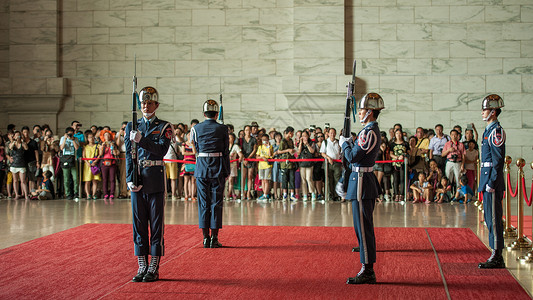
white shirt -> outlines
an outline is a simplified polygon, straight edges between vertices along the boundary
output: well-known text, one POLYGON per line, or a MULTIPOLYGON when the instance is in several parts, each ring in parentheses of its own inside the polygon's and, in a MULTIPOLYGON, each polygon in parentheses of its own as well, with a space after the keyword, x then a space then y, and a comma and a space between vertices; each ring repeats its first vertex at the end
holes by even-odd
POLYGON ((322 143, 320 150, 321 153, 324 153, 331 158, 335 160, 337 160, 341 158, 341 149, 339 145, 338 140, 333 141, 333 143, 329 138, 323 142, 322 143))

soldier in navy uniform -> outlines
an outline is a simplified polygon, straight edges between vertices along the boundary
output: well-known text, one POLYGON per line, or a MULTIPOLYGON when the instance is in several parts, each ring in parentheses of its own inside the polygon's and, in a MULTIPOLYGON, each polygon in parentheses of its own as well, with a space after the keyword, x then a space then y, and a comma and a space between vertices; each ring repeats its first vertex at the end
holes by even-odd
POLYGON ((490 258, 485 262, 479 263, 478 267, 482 269, 505 268, 505 263, 502 256, 502 251, 504 247, 503 226, 502 220, 503 210, 502 203, 505 186, 503 169, 504 165, 505 151, 505 133, 498 120, 498 117, 504 104, 502 98, 494 93, 484 98, 482 104, 482 118, 487 124, 483 136, 481 148, 481 170, 478 191, 483 193, 483 199, 484 217, 489 233, 489 246, 493 249, 490 258))
POLYGON ((373 215, 375 200, 379 195, 379 183, 373 171, 373 167, 379 152, 381 142, 380 131, 376 120, 384 106, 383 100, 379 94, 375 93, 368 93, 361 100, 358 105, 360 121, 364 127, 357 135, 357 140, 352 143, 350 138, 340 137, 339 143, 352 171, 349 177, 348 189, 346 195, 346 199, 351 199, 354 225, 356 234, 360 247, 360 260, 362 267, 356 277, 348 278, 347 284, 369 284, 376 283, 376 277, 373 269, 373 265, 376 260, 376 248, 373 219, 373 215))
POLYGON ((164 207, 165 175, 163 159, 170 145, 172 134, 171 124, 156 117, 155 112, 159 105, 157 89, 151 87, 145 87, 140 91, 141 109, 143 117, 137 121, 137 130, 133 131, 131 122, 127 124, 125 144, 126 148, 126 173, 127 185, 131 192, 131 200, 133 216, 133 229, 134 251, 138 259, 139 268, 137 275, 133 278, 132 282, 151 282, 159 279, 159 267, 160 257, 164 255, 164 207), (132 181, 133 174, 131 148, 133 143, 137 144, 137 155, 139 164, 138 185, 136 186, 132 181), (152 256, 148 265, 148 255, 152 256))
POLYGON ((218 233, 222 225, 223 193, 226 179, 230 173, 229 150, 229 138, 227 126, 216 122, 219 111, 217 101, 209 99, 203 104, 204 121, 194 126, 191 130, 191 137, 194 143, 197 153, 196 167, 194 175, 196 177, 199 212, 199 226, 202 230, 203 234, 203 242, 204 248, 217 248, 222 246, 218 239, 218 233))

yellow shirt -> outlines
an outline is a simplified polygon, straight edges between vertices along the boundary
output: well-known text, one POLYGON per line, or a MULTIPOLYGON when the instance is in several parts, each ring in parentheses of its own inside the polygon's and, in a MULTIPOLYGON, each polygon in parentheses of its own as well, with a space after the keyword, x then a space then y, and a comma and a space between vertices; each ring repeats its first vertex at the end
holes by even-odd
MULTIPOLYGON (((259 158, 265 158, 269 159, 272 158, 271 154, 272 148, 273 147, 269 144, 266 145, 262 144, 258 147, 256 154, 258 159, 259 158)), ((258 165, 259 170, 260 169, 266 169, 271 168, 273 167, 269 163, 264 161, 260 161, 258 165)))

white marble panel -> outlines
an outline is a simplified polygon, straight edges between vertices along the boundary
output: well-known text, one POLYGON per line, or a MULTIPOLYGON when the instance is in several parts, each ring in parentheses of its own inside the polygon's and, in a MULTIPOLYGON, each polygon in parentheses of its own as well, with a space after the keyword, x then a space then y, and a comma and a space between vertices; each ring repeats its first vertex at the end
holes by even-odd
POLYGON ((450 57, 455 58, 463 58, 484 57, 485 55, 485 51, 486 45, 485 41, 467 40, 463 41, 450 41, 450 57))
POLYGON ((468 58, 468 75, 479 75, 498 74, 502 74, 502 58, 468 58))
POLYGON ((491 90, 500 92, 518 92, 522 91, 522 85, 521 81, 522 77, 519 75, 487 75, 486 80, 487 90, 491 90))
POLYGON ((384 6, 388 7, 396 5, 396 0, 362 0, 362 5, 363 7, 370 6, 384 6))
POLYGON ((142 29, 142 42, 146 44, 167 43, 173 43, 175 38, 175 34, 174 27, 147 27, 142 29))
POLYGON ((292 76, 294 73, 294 63, 292 59, 280 59, 276 60, 276 75, 281 76, 292 76))
POLYGON ((344 54, 344 41, 298 41, 294 43, 294 58, 333 58, 342 57, 344 54))
POLYGON ((77 69, 76 67, 77 76, 84 77, 107 77, 109 74, 109 65, 107 61, 103 62, 77 62, 77 69))
POLYGON ((294 41, 294 27, 291 23, 291 25, 276 25, 276 40, 279 42, 290 42, 294 41))
POLYGON ((533 41, 521 41, 520 44, 520 56, 523 57, 533 57, 533 41))
POLYGON ((276 60, 242 60, 242 75, 245 76, 249 75, 256 76, 271 76, 276 74, 276 60))
POLYGON ((379 7, 379 23, 391 23, 395 24, 402 23, 413 23, 415 19, 414 20, 414 16, 415 8, 407 6, 395 6, 397 7, 391 6, 393 7, 379 7))
POLYGON ((16 61, 55 61, 57 53, 57 45, 12 45, 9 49, 9 61, 13 62, 16 61))
POLYGON ((56 28, 14 28, 9 30, 9 40, 11 44, 56 44, 57 38, 57 32, 56 28))
POLYGON ((70 80, 70 85, 71 93, 69 93, 73 95, 84 94, 90 94, 91 83, 89 78, 73 78, 68 80, 70 80))
POLYGON ((57 11, 26 11, 24 12, 13 12, 6 16, 8 20, 3 20, 8 26, 3 28, 15 28, 48 27, 57 27, 57 11))
POLYGON ((523 5, 522 7, 521 5, 520 21, 524 23, 529 22, 529 23, 533 22, 533 6, 529 6, 523 5))
POLYGON ((102 60, 124 60, 125 58, 125 49, 126 49, 125 45, 94 45, 93 48, 93 59, 97 61, 102 60))
POLYGON ((109 10, 110 2, 112 1, 108 0, 94 0, 90 1, 77 1, 77 9, 80 11, 86 11, 105 10, 109 10))
POLYGON ((129 77, 133 76, 134 72, 134 63, 131 61, 109 61, 109 76, 112 77, 129 77))
POLYGON ((268 112, 276 110, 276 94, 263 94, 259 95, 255 94, 241 94, 241 109, 244 111, 263 111, 268 112))
POLYGON ((11 92, 12 82, 10 78, 0 78, 0 94, 11 94, 11 92))
POLYGON ((162 78, 157 78, 157 84, 158 88, 165 92, 164 93, 169 95, 174 94, 183 94, 190 93, 190 78, 178 77, 166 77, 162 78))
POLYGON ((450 90, 450 80, 449 76, 436 76, 418 76, 414 77, 414 92, 419 93, 448 93, 450 90))
POLYGON ((158 56, 157 45, 143 44, 135 44, 133 45, 126 45, 126 59, 129 60, 133 61, 136 55, 136 57, 138 61, 147 60, 157 60, 158 56))
POLYGON ((414 40, 430 40, 432 37, 432 29, 430 24, 397 24, 397 40, 407 40, 409 41, 414 40))
POLYGON ((371 6, 373 7, 355 7, 347 8, 345 18, 347 24, 378 24, 380 20, 379 7, 371 6))
POLYGON ((362 24, 362 39, 371 41, 372 40, 397 40, 396 28, 396 24, 362 24))
POLYGON ((177 9, 175 10, 159 10, 159 26, 190 26, 192 23, 192 10, 177 9))
POLYGON ((521 41, 487 41, 486 44, 486 52, 485 50, 486 57, 520 57, 521 53, 520 47, 521 41))
POLYGON ((485 10, 485 6, 478 5, 480 6, 450 6, 450 23, 480 23, 484 22, 485 10))
POLYGON ((163 77, 167 76, 173 78, 175 69, 174 61, 141 61, 141 76, 154 77, 163 77))
POLYGON ((503 60, 503 73, 510 74, 529 74, 529 75, 533 74, 533 59, 531 58, 506 58, 504 59, 503 60))
POLYGON ((344 40, 344 28, 343 24, 294 24, 294 40, 344 40))
POLYGON ((429 128, 433 129, 436 124, 440 124, 444 126, 445 131, 448 131, 452 127, 452 123, 450 120, 450 116, 456 112, 451 113, 446 111, 416 111, 415 114, 415 127, 413 127, 413 133, 415 132, 414 128, 417 127, 429 128))
MULTIPOLYGON (((123 112, 127 111, 131 111, 132 99, 131 95, 107 95, 107 111, 112 112, 123 112)), ((131 112, 130 112, 129 117, 130 120, 131 118, 131 112)))
POLYGON ((243 33, 242 37, 244 41, 251 41, 268 42, 272 42, 276 41, 277 35, 277 31, 276 26, 272 25, 267 25, 263 26, 243 26, 243 33))
POLYGON ((102 44, 109 43, 110 35, 109 28, 78 28, 77 33, 77 44, 102 44))
POLYGON ((318 74, 329 75, 335 75, 341 73, 344 67, 344 60, 341 58, 324 58, 320 59, 294 59, 294 70, 295 74, 310 75, 318 74))
POLYGON ((226 25, 259 25, 259 9, 255 8, 250 9, 230 9, 226 10, 226 25))
POLYGON ((127 10, 142 9, 142 0, 114 0, 110 2, 110 9, 115 10, 127 10))
POLYGON ((67 45, 65 44, 71 45, 75 44, 77 39, 77 29, 75 28, 63 28, 61 31, 61 45, 67 45))
POLYGON ((16 1, 12 1, 8 2, 10 11, 14 12, 17 11, 53 11, 57 9, 57 4, 56 0, 43 0, 39 1, 31 0, 18 0, 16 1))
POLYGON ((344 6, 322 6, 319 10, 315 7, 294 7, 294 24, 308 23, 312 23, 316 24, 319 23, 344 23, 344 18, 338 16, 344 16, 344 6))
MULTIPOLYGON (((415 41, 380 41, 379 44, 379 57, 384 58, 413 58, 415 51, 415 41)), ((355 44, 356 49, 360 42, 355 44)), ((365 55, 361 57, 366 57, 373 58, 365 55)), ((362 56, 355 56, 360 57, 362 56)))
POLYGON ((504 23, 503 26, 503 39, 506 40, 533 40, 533 30, 531 30, 531 24, 529 23, 504 23))
POLYGON ((192 48, 190 44, 159 44, 159 54, 158 56, 160 60, 190 60, 191 56, 192 48))
MULTIPOLYGON (((91 94, 94 95, 117 94, 124 94, 124 78, 91 78, 91 94)), ((129 85, 131 85, 131 79, 128 79, 129 85)))
POLYGON ((262 1, 252 0, 242 0, 242 7, 245 8, 253 8, 272 7, 276 7, 277 5, 277 1, 275 0, 266 0, 262 1))
POLYGON ((92 124, 90 118, 90 114, 86 113, 74 112, 74 99, 69 97, 67 101, 72 109, 68 111, 63 111, 58 114, 58 128, 57 133, 60 135, 64 134, 65 128, 70 127, 73 120, 77 120, 81 122, 85 126, 89 126, 92 124))
POLYGON ((47 83, 45 78, 16 78, 16 77, 12 79, 12 90, 13 94, 46 94, 46 85, 47 83))
POLYGON ((362 59, 358 61, 361 64, 357 67, 361 75, 387 75, 396 74, 397 70, 397 60, 392 58, 385 59, 362 59))
MULTIPOLYGON (((395 123, 401 123, 403 127, 408 128, 415 128, 415 111, 393 111, 385 109, 380 113, 378 120, 381 131, 388 131, 388 128, 392 128, 395 123)), ((418 127, 418 122, 417 125, 418 127)))
POLYGON ((192 26, 218 25, 225 25, 225 11, 221 9, 193 9, 192 14, 192 26))
POLYGON ((467 74, 467 59, 440 59, 436 58, 432 60, 432 74, 455 75, 460 75, 467 74))
POLYGON ((245 77, 230 77, 224 79, 224 91, 228 93, 249 93, 251 94, 258 93, 259 81, 258 77, 247 76, 245 77))
POLYGON ((379 91, 385 93, 411 93, 415 92, 415 80, 416 76, 381 76, 380 78, 379 91))
POLYGON ((66 80, 63 78, 47 78, 46 83, 47 81, 47 94, 54 95, 63 95, 66 88, 65 83, 66 85, 66 80))
POLYGON ((290 59, 294 57, 294 42, 280 42, 278 43, 270 43, 260 44, 259 49, 259 58, 264 59, 290 59))
POLYGON ((242 71, 243 65, 241 60, 213 60, 208 62, 208 70, 209 70, 208 74, 212 76, 242 76, 242 71))
POLYGON ((264 45, 253 41, 251 42, 233 43, 229 43, 223 44, 225 48, 225 58, 230 60, 243 59, 255 59, 259 58, 259 45, 264 45))
POLYGON ((448 41, 415 41, 414 46, 415 44, 414 56, 417 58, 450 58, 450 45, 448 41))
MULTIPOLYGON (((344 1, 342 0, 294 0, 293 3, 294 6, 321 6, 326 5, 337 6, 341 6, 345 4, 344 1)), ((279 7, 280 2, 289 2, 291 1, 281 0, 277 2, 279 7)), ((347 6, 349 4, 347 3, 346 3, 347 6)), ((350 2, 354 2, 356 1, 352 1, 350 2)), ((352 5, 355 3, 351 3, 352 5)))
POLYGON ((224 9, 233 8, 241 8, 242 6, 242 0, 209 0, 209 8, 226 8, 224 9))
POLYGON ((141 28, 109 28, 109 43, 114 44, 131 44, 140 43, 142 35, 141 28))
POLYGON ((533 91, 533 76, 529 75, 522 75, 522 92, 532 93, 533 91))
POLYGON ((201 8, 208 8, 209 2, 209 0, 176 0, 176 8, 184 9, 201 8))
POLYGON ((467 39, 472 40, 493 40, 498 41, 502 39, 502 23, 483 23, 481 24, 467 24, 467 39))
MULTIPOLYGON (((524 141, 528 141, 530 142, 533 135, 533 129, 524 129, 526 128, 518 129, 507 129, 504 127, 506 134, 507 139, 506 140, 506 146, 522 146, 524 145, 524 141)), ((531 145, 529 142, 529 146, 531 145)), ((529 155, 531 155, 530 152, 529 155)))
POLYGON ((208 30, 209 38, 208 42, 229 42, 240 43, 242 39, 242 26, 209 26, 209 32, 208 30))
POLYGON ((519 5, 509 6, 487 6, 485 9, 485 22, 519 22, 521 17, 521 10, 519 5))
POLYGON ((306 93, 319 92, 327 92, 335 90, 336 84, 336 76, 300 76, 300 92, 306 93))
POLYGON ((462 40, 466 39, 467 25, 465 24, 431 24, 432 36, 432 40, 437 41, 443 40, 446 41, 453 41, 462 40))
POLYGON ((433 107, 433 103, 432 94, 427 93, 423 94, 397 94, 397 105, 396 110, 405 111, 431 111, 433 107))
POLYGON ((192 47, 192 59, 223 59, 225 55, 225 49, 223 45, 219 44, 207 44, 202 43, 198 44, 193 44, 192 47))
POLYGON ((9 66, 9 71, 10 77, 55 77, 57 73, 57 62, 11 62, 9 66))
POLYGON ((170 10, 176 8, 175 4, 175 0, 143 0, 143 9, 146 10, 153 10, 151 9, 158 10, 170 10))
POLYGON ((414 19, 416 23, 449 23, 450 19, 450 10, 448 6, 421 6, 415 7, 414 14, 414 19))
POLYGON ((108 112, 102 111, 98 112, 98 111, 94 112, 94 111, 90 113, 90 120, 91 120, 89 124, 104 124, 110 126, 112 129, 116 129, 115 130, 120 128, 122 122, 129 119, 124 119, 124 113, 122 112, 108 112))
MULTIPOLYGON (((446 6, 465 5, 467 4, 467 0, 432 0, 432 5, 437 6, 446 6)), ((488 0, 491 1, 493 0, 488 0)))
POLYGON ((397 0, 396 3, 399 6, 422 6, 427 5, 429 4, 427 0, 397 0))
POLYGON ((105 95, 74 95, 74 110, 78 112, 87 112, 96 111, 103 112, 107 111, 107 100, 105 95))
POLYGON ((428 75, 432 73, 432 61, 430 58, 414 59, 402 59, 397 59, 397 74, 402 75, 428 75))
MULTIPOLYGON (((527 111, 521 111, 522 117, 522 128, 531 129, 533 129, 533 118, 530 117, 533 115, 533 110, 529 110, 527 111)), ((530 147, 529 149, 531 149, 530 147)))
POLYGON ((476 93, 485 91, 485 76, 451 76, 450 80, 451 86, 451 93, 460 93, 462 92, 467 93, 472 93, 472 92, 476 93))
POLYGON ((506 110, 505 113, 503 113, 498 116, 498 120, 503 124, 505 130, 512 129, 519 129, 523 128, 522 125, 523 124, 522 117, 522 112, 520 111, 510 111, 506 110))
POLYGON ((9 29, 10 27, 10 14, 2 12, 0 12, 0 29, 9 29))
POLYGON ((200 60, 193 60, 189 61, 175 61, 175 74, 178 76, 204 76, 208 75, 208 61, 200 60))
MULTIPOLYGON (((468 103, 473 94, 462 93, 462 94, 438 93, 433 95, 433 105, 432 109, 435 111, 464 111, 468 109, 468 103)), ((479 96, 484 97, 484 93, 479 96)), ((479 99, 479 97, 476 98, 479 99)))
POLYGON ((282 93, 283 82, 283 78, 279 76, 270 76, 268 77, 260 77, 259 80, 259 92, 262 93, 282 93))
POLYGON ((175 31, 176 35, 175 40, 180 43, 195 42, 195 43, 202 42, 208 42, 208 26, 179 26, 175 27, 175 31))
POLYGON ((126 23, 126 15, 125 11, 95 11, 93 19, 95 27, 124 27, 126 23))
POLYGON ((523 110, 531 106, 531 95, 527 93, 523 93, 519 92, 520 93, 500 93, 500 96, 504 99, 505 105, 505 110, 523 110))
POLYGON ((159 25, 159 15, 156 13, 148 13, 142 10, 127 10, 126 13, 126 26, 134 27, 138 27, 140 26, 144 27, 157 26, 159 25))
POLYGON ((259 15, 260 17, 260 24, 293 24, 293 8, 262 8, 259 15))
POLYGON ((282 79, 282 88, 283 92, 288 93, 295 93, 299 92, 300 88, 300 77, 298 76, 284 76, 282 79))

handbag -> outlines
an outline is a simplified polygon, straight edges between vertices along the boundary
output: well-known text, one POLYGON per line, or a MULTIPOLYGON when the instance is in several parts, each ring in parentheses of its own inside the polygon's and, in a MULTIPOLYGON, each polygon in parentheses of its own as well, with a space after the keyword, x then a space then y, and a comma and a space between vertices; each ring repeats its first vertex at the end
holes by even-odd
MULTIPOLYGON (((90 166, 91 173, 94 175, 98 175, 101 171, 100 162, 100 160, 97 160, 97 162, 94 166, 90 166)), ((98 155, 98 149, 96 149, 95 152, 94 158, 96 159, 98 155)))
POLYGON ((185 172, 194 172, 195 170, 195 164, 185 164, 185 168, 184 166, 185 172))
POLYGON ((61 168, 71 168, 75 166, 75 156, 73 155, 62 155, 60 158, 60 164, 61 168))

